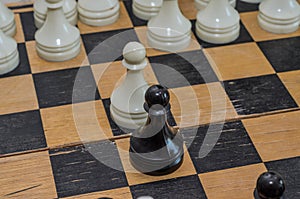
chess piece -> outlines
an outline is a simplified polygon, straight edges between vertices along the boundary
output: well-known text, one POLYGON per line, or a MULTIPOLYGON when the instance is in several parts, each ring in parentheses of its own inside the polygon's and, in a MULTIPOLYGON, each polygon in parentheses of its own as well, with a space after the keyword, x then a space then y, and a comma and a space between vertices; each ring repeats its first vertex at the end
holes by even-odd
POLYGON ((16 26, 13 12, 9 9, 0 1, 0 29, 7 35, 13 37, 16 33, 16 26))
POLYGON ((285 189, 285 185, 283 180, 281 176, 278 173, 274 172, 266 172, 262 174, 261 174, 258 179, 257 181, 256 188, 254 192, 254 198, 257 199, 285 199, 284 194, 285 189))
POLYGON ((255 3, 253 4, 257 3, 261 3, 263 1, 261 0, 239 0, 247 3, 255 3))
POLYGON ((19 55, 16 42, 14 39, 7 35, 0 29, 0 75, 2 75, 12 71, 13 70, 18 66, 19 62, 19 55))
POLYGON ((80 50, 80 35, 79 31, 76 27, 71 25, 67 20, 63 12, 63 0, 46 0, 46 4, 48 9, 46 20, 43 26, 37 31, 35 35, 36 45, 36 49, 39 56, 44 59, 48 61, 65 61, 71 59, 75 57, 79 54, 80 50))
POLYGON ((182 163, 184 151, 183 148, 183 138, 178 129, 176 129, 170 126, 167 121, 167 114, 170 109, 170 105, 169 103, 170 97, 166 88, 159 85, 153 85, 146 91, 145 98, 145 103, 144 105, 145 109, 148 113, 148 118, 146 124, 142 127, 133 132, 130 138, 130 161, 134 168, 143 173, 151 175, 164 175, 172 172, 179 168, 182 163))
POLYGON ((132 7, 134 15, 141 19, 145 20, 149 20, 152 17, 157 15, 162 5, 162 0, 133 0, 132 7))
POLYGON ((103 0, 100 2, 96 0, 78 0, 78 6, 79 18, 82 23, 93 26, 103 26, 111 24, 115 22, 116 22, 119 17, 119 13, 120 5, 118 0, 103 0))
POLYGON ((284 33, 290 33, 295 31, 299 28, 300 18, 300 7, 297 1, 295 0, 265 0, 259 5, 259 9, 258 22, 261 28, 265 30, 270 32, 279 34, 284 33))
MULTIPOLYGON (((36 27, 39 28, 43 25, 46 19, 47 11, 47 9, 46 0, 36 0, 33 7, 34 9, 34 22, 36 27)), ((66 18, 70 23, 71 24, 75 26, 77 23, 77 16, 78 18, 77 9, 77 4, 75 0, 64 0, 63 9, 64 13, 66 18)))
POLYGON ((211 0, 208 5, 204 10, 198 12, 197 16, 196 27, 196 33, 199 38, 207 42, 217 44, 222 44, 231 42, 238 38, 240 29, 240 25, 239 21, 240 21, 239 13, 229 4, 228 0, 211 0))
POLYGON ((148 27, 147 36, 148 42, 151 47, 161 50, 174 52, 185 48, 189 46, 191 39, 191 22, 183 16, 179 8, 178 0, 164 0, 161 8, 157 16, 151 18, 148 23, 148 27))
MULTIPOLYGON (((195 0, 195 5, 197 9, 198 10, 202 10, 207 6, 210 1, 211 0, 195 0)), ((236 5, 236 0, 229 0, 229 2, 231 5, 231 6, 235 7, 236 5)))
POLYGON ((127 68, 127 73, 125 78, 123 82, 113 92, 111 96, 111 104, 110 109, 111 115, 116 124, 122 127, 129 129, 135 129, 145 124, 147 118, 147 114, 143 108, 144 99, 144 95, 148 87, 143 75, 143 70, 147 64, 145 47, 141 44, 137 42, 130 42, 124 47, 123 52, 123 56, 124 58, 122 62, 123 66, 127 68))

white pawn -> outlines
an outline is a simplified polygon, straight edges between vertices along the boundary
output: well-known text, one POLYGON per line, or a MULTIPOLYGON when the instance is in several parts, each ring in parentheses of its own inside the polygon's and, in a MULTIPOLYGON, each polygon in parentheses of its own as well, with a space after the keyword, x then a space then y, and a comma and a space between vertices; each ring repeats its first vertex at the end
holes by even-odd
POLYGON ((100 0, 102 1, 94 0, 79 0, 78 3, 79 20, 83 23, 88 25, 95 26, 103 26, 111 24, 117 21, 119 17, 119 13, 120 5, 118 0, 100 0))
POLYGON ((147 37, 149 45, 154 48, 165 51, 169 51, 173 52, 176 51, 181 50, 189 46, 191 39, 191 23, 188 19, 184 17, 179 8, 178 0, 164 0, 161 8, 158 14, 154 17, 149 20, 148 25, 147 37))
POLYGON ((261 28, 267 31, 274 33, 282 34, 283 33, 290 33, 295 31, 299 28, 300 16, 300 7, 297 1, 295 0, 265 0, 260 4, 259 9, 258 22, 261 28))
POLYGON ((241 1, 249 3, 261 3, 263 1, 261 0, 239 0, 241 1))
POLYGON ((130 42, 124 47, 123 52, 123 56, 124 58, 122 62, 123 66, 127 68, 127 73, 125 78, 123 82, 113 92, 111 96, 111 101, 110 112, 113 119, 118 126, 130 129, 135 129, 141 126, 146 122, 147 116, 143 106, 144 102, 144 97, 145 93, 149 86, 145 80, 143 74, 143 70, 147 64, 145 47, 141 44, 137 42, 130 42))
POLYGON ((240 18, 238 12, 229 4, 228 0, 211 0, 208 5, 204 10, 198 12, 197 16, 196 27, 196 33, 198 37, 204 41, 211 43, 218 44, 222 44, 231 42, 238 38, 240 29, 240 22, 239 24, 240 18))
POLYGON ((13 12, 9 9, 0 1, 0 29, 7 35, 13 37, 16 33, 16 28, 14 16, 13 12))
POLYGON ((45 22, 43 26, 37 31, 35 35, 36 45, 36 49, 39 56, 44 59, 48 61, 65 61, 71 59, 75 57, 79 54, 80 50, 80 33, 78 29, 70 24, 67 20, 63 12, 63 0, 45 0, 48 8, 47 17, 45 22))
POLYGON ((145 20, 149 20, 152 17, 157 15, 158 14, 163 2, 163 0, 133 0, 132 7, 134 15, 141 19, 145 20))
MULTIPOLYGON (((34 9, 34 22, 36 27, 39 28, 44 24, 45 20, 46 20, 47 10, 46 0, 36 0, 33 7, 34 9)), ((77 4, 75 0, 64 0, 63 9, 65 15, 67 19, 72 25, 76 25, 78 20, 77 8, 77 4)))
MULTIPOLYGON (((197 9, 198 10, 202 10, 207 6, 210 1, 211 0, 195 0, 195 5, 197 9)), ((236 5, 236 0, 229 0, 229 2, 234 8, 236 5)))
POLYGON ((12 38, 3 33, 3 32, 0 28, 0 75, 2 75, 12 71, 13 70, 18 66, 19 62, 19 55, 16 41, 12 38))

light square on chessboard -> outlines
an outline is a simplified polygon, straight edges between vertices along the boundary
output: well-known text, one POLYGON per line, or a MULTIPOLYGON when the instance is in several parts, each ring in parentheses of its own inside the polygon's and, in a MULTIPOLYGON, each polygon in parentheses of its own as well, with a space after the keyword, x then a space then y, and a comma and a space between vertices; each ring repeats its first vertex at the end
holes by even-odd
POLYGON ((37 97, 35 91, 33 80, 31 75, 21 75, 23 76, 19 76, 4 78, 0 79, 0 88, 1 92, 0 97, 0 114, 6 114, 26 111, 30 110, 34 110, 39 108, 38 105, 37 97))
POLYGON ((20 15, 18 14, 14 14, 15 21, 16 25, 16 29, 17 31, 15 37, 14 35, 14 39, 15 39, 17 43, 24 43, 25 41, 24 35, 22 27, 22 24, 20 19, 20 15))
POLYGON ((172 89, 169 90, 171 97, 170 104, 171 102, 171 110, 176 122, 178 126, 183 127, 187 127, 224 121, 225 119, 227 120, 237 118, 237 114, 234 108, 222 87, 221 83, 216 82, 214 83, 196 85, 178 88, 172 89))
POLYGON ((300 111, 295 111, 293 112, 283 113, 255 118, 248 119, 242 120, 243 123, 252 141, 261 157, 264 162, 269 161, 287 158, 296 156, 300 156, 300 111))
POLYGON ((47 151, 39 152, 8 157, 0 159, 0 177, 1 175, 0 184, 1 188, 0 191, 0 195, 6 197, 11 198, 30 198, 34 199, 47 198, 57 198, 57 194, 56 191, 50 163, 49 156, 47 151))
POLYGON ((106 199, 110 198, 117 199, 130 199, 132 198, 131 193, 129 187, 125 187, 123 188, 112 189, 110 190, 99 192, 95 192, 79 195, 63 198, 64 199, 93 199, 97 198, 102 199, 100 198, 106 199))
MULTIPOLYGON (((147 39, 147 27, 145 26, 141 26, 139 27, 135 27, 134 29, 141 43, 145 46, 147 53, 147 57, 154 56, 168 54, 170 54, 170 52, 166 52, 158 50, 155 49, 149 46, 147 39)), ((194 34, 191 32, 192 37, 190 45, 186 48, 178 51, 178 52, 182 52, 189 51, 197 50, 201 49, 201 47, 197 41, 197 40, 194 34)))
POLYGON ((298 70, 294 71, 286 72, 282 73, 278 73, 278 75, 281 80, 284 84, 285 86, 288 90, 291 95, 298 105, 300 108, 300 74, 300 70, 298 70))
POLYGON ((123 2, 121 0, 120 2, 120 8, 119 19, 115 22, 114 23, 109 25, 96 27, 97 26, 91 26, 84 24, 79 20, 78 21, 78 27, 80 31, 81 34, 85 34, 99 32, 107 31, 124 29, 133 27, 133 25, 129 17, 123 2))
POLYGON ((178 1, 179 5, 181 11, 185 17, 191 20, 196 19, 196 18, 198 11, 195 6, 195 4, 194 0, 180 0, 178 1))
POLYGON ((54 147, 77 143, 81 143, 93 141, 97 141, 107 139, 112 137, 112 131, 109 124, 103 105, 102 101, 98 100, 99 101, 93 101, 67 105, 49 108, 42 109, 40 110, 47 143, 50 148, 54 147))
POLYGON ((36 49, 36 42, 34 41, 28 41, 27 43, 26 41, 26 46, 31 69, 33 74, 34 73, 38 73, 51 71, 65 69, 74 68, 76 67, 89 65, 89 62, 86 53, 86 52, 81 40, 81 50, 79 54, 74 58, 70 60, 61 62, 50 62, 43 59, 38 56, 36 49))
MULTIPOLYGON (((121 61, 114 61, 116 62, 100 64, 92 65, 92 69, 95 81, 96 81, 102 99, 110 98, 111 95, 114 89, 124 80, 126 73, 126 68, 123 66, 121 61)), ((158 82, 150 64, 148 63, 144 70, 144 75, 145 79, 150 85, 153 84, 157 84, 158 82)))
POLYGON ((223 81, 226 80, 238 79, 248 77, 264 75, 269 74, 274 74, 275 72, 271 65, 260 50, 256 43, 252 42, 250 43, 238 44, 234 45, 219 47, 212 48, 208 48, 203 50, 219 79, 223 81))
POLYGON ((286 34, 275 34, 264 30, 259 26, 257 18, 258 14, 258 11, 256 11, 252 12, 240 13, 241 20, 252 37, 255 41, 262 41, 278 39, 291 37, 300 36, 300 29, 292 33, 286 34))
POLYGON ((260 174, 266 171, 264 164, 261 163, 239 167, 223 170, 201 174, 199 176, 201 182, 208 198, 217 199, 222 199, 226 198, 235 199, 246 199, 253 198, 253 193, 256 186, 256 181, 260 174))
POLYGON ((179 169, 172 173, 167 175, 158 176, 154 176, 143 174, 137 171, 131 164, 129 158, 129 138, 124 138, 126 139, 122 139, 116 140, 117 147, 120 155, 121 160, 127 179, 129 186, 134 185, 152 182, 169 179, 191 175, 197 174, 196 173, 192 161, 186 148, 184 147, 185 152, 184 155, 184 159, 182 164, 179 169))

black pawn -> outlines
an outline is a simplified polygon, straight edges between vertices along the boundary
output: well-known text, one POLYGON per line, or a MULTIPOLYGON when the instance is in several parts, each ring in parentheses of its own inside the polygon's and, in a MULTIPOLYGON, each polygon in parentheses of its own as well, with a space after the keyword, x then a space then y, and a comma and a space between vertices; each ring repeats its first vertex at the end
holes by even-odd
POLYGON ((169 105, 170 96, 168 91, 166 88, 159 85, 153 85, 146 91, 144 108, 148 113, 148 118, 146 124, 142 127, 136 130, 132 135, 130 139, 130 155, 129 155, 131 164, 138 170, 143 173, 151 175, 164 175, 172 172, 179 168, 182 163, 184 151, 183 148, 183 139, 178 129, 176 129, 170 126, 167 121, 167 114, 170 109, 170 103, 169 105))
POLYGON ((262 174, 261 174, 258 179, 257 181, 256 188, 254 192, 254 198, 257 199, 285 199, 284 194, 285 189, 285 185, 283 180, 281 176, 278 173, 274 172, 266 172, 262 174))

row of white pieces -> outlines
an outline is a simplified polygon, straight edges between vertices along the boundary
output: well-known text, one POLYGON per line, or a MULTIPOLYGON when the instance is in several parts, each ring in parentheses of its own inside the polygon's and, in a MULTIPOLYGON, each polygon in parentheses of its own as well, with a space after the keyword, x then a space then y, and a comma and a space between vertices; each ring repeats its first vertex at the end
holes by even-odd
MULTIPOLYGON (((78 17, 83 23, 88 25, 95 26, 101 26, 108 25, 114 23, 118 19, 119 15, 119 8, 120 8, 118 0, 105 0, 100 3, 96 0, 79 0, 77 5, 76 0, 64 0, 63 6, 63 10, 65 15, 67 19, 72 25, 76 25, 78 17), (78 15, 79 12, 79 17, 78 15)), ((42 26, 45 21, 47 14, 48 9, 47 7, 46 0, 36 0, 34 4, 34 19, 36 27, 39 28, 42 26)))
POLYGON ((17 46, 17 42, 12 38, 16 33, 16 28, 14 16, 13 12, 9 9, 0 1, 0 75, 2 75, 10 72, 16 68, 19 64, 19 54, 17 46))

